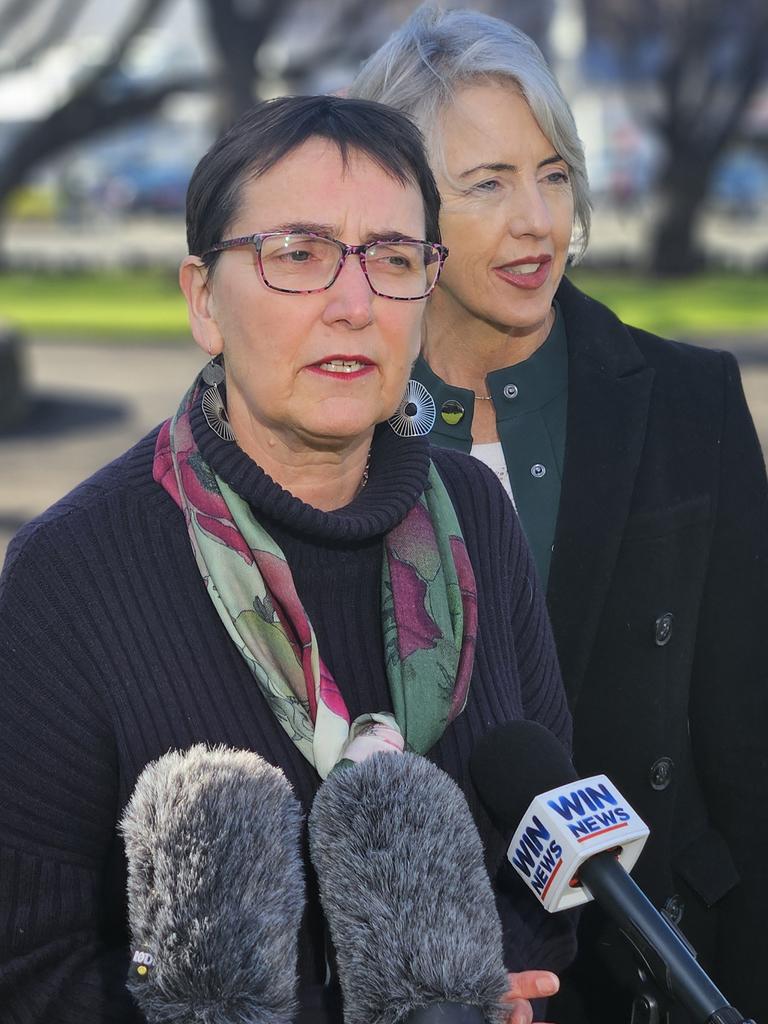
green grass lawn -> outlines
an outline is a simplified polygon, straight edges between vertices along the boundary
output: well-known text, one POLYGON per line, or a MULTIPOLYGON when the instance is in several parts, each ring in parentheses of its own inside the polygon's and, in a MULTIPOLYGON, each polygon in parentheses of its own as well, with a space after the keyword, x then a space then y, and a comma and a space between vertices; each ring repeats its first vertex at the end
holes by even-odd
POLYGON ((59 336, 68 338, 129 340, 163 340, 188 338, 186 307, 173 272, 142 272, 111 272, 76 275, 56 274, 0 273, 0 318, 17 324, 30 334, 54 338, 59 336))
MULTIPOLYGON (((71 275, 0 273, 0 319, 14 322, 30 334, 54 338, 106 340, 175 340, 189 337, 185 307, 173 272, 135 272, 71 275)), ((575 282, 592 296, 606 303, 625 321, 666 336, 690 338, 765 334, 768 341, 768 274, 707 274, 684 280, 654 281, 633 273, 601 272, 577 269, 570 274, 575 282)))
POLYGON ((764 335, 768 344, 768 274, 708 273, 685 279, 654 280, 636 274, 590 271, 577 268, 569 275, 579 287, 614 310, 625 322, 668 337, 764 335))

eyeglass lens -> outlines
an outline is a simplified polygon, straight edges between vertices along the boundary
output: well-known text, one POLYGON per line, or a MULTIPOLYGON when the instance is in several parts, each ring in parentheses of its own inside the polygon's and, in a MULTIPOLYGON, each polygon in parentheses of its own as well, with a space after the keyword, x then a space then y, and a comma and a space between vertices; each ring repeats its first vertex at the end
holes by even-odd
MULTIPOLYGON (((288 291, 302 292, 323 289, 331 283, 339 267, 344 252, 334 240, 305 235, 288 234, 263 238, 260 255, 264 281, 269 286, 288 291)), ((381 295, 393 298, 418 298, 428 293, 437 275, 439 262, 436 250, 423 242, 397 241, 373 243, 366 248, 364 255, 364 268, 372 288, 381 295)))

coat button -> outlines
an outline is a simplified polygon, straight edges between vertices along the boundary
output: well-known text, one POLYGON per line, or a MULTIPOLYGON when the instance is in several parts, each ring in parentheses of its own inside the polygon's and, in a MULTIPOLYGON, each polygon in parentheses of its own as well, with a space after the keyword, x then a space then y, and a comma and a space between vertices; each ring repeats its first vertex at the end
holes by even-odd
POLYGON ((462 420, 465 414, 465 410, 462 404, 456 400, 446 400, 441 407, 441 417, 446 424, 451 425, 456 425, 462 420))
POLYGON ((516 384, 510 383, 505 385, 503 389, 503 393, 504 397, 510 400, 514 399, 518 396, 519 390, 516 384))
POLYGON ((545 466, 537 463, 532 466, 530 470, 531 474, 534 478, 539 479, 545 476, 547 471, 545 466))
POLYGON ((650 783, 653 789, 659 791, 665 790, 669 785, 672 779, 674 764, 671 758, 667 757, 661 757, 652 764, 649 775, 650 783))
POLYGON ((654 635, 654 641, 657 646, 662 647, 666 645, 671 638, 673 630, 674 616, 671 612, 666 612, 655 620, 654 635))
POLYGON ((685 906, 683 899, 678 894, 674 894, 667 899, 664 904, 662 910, 663 914, 674 924, 679 924, 683 917, 685 906))

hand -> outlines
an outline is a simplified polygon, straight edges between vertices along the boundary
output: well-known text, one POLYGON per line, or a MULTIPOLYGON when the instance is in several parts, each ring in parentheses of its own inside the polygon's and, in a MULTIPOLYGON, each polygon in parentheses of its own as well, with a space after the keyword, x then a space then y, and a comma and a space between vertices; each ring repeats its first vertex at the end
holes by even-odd
POLYGON ((559 981, 556 975, 548 971, 532 970, 516 973, 509 973, 508 978, 509 987, 502 1001, 507 1008, 506 1024, 532 1024, 533 1011, 529 999, 546 998, 555 994, 559 988, 559 981))

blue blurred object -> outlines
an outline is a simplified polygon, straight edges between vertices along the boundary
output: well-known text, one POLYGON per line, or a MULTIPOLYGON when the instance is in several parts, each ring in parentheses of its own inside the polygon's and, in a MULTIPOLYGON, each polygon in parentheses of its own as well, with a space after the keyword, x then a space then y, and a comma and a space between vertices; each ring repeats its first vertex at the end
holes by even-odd
POLYGON ((192 168, 183 165, 167 164, 146 164, 148 165, 122 166, 106 187, 112 191, 117 191, 121 197, 120 205, 125 212, 144 212, 162 214, 175 214, 184 212, 186 192, 192 168))
POLYGON ((732 217, 749 218, 768 213, 768 159, 753 150, 740 149, 732 151, 721 160, 715 171, 710 192, 711 203, 732 217))

